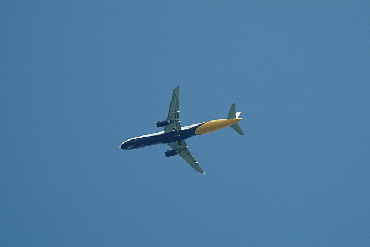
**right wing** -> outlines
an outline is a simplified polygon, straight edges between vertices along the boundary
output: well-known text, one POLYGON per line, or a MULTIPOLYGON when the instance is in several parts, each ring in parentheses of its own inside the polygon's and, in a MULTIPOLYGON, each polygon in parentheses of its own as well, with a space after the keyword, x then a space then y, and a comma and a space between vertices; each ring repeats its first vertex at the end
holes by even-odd
POLYGON ((170 123, 164 128, 165 133, 167 133, 171 132, 175 130, 181 130, 181 127, 179 115, 179 86, 177 86, 173 91, 167 118, 166 120, 170 123))
POLYGON ((171 148, 179 152, 177 153, 198 172, 205 174, 205 173, 199 165, 199 164, 194 157, 190 152, 186 143, 185 140, 182 140, 178 142, 172 142, 167 144, 171 147, 171 148))

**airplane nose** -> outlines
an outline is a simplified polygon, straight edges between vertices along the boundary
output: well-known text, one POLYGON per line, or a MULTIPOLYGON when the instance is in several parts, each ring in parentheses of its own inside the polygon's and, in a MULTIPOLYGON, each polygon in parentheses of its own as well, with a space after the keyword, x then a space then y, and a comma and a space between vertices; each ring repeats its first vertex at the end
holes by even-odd
POLYGON ((120 144, 122 145, 118 146, 119 149, 123 149, 122 146, 124 144, 120 144))

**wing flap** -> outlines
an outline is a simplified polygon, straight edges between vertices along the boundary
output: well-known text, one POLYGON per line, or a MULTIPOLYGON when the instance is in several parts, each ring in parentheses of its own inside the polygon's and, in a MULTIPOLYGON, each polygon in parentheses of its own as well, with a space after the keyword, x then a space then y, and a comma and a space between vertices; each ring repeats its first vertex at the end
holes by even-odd
POLYGON ((180 130, 181 128, 179 113, 180 113, 179 107, 180 109, 179 90, 179 86, 177 86, 173 91, 172 97, 170 103, 170 105, 168 113, 167 120, 170 123, 164 128, 166 134, 175 130, 180 130))

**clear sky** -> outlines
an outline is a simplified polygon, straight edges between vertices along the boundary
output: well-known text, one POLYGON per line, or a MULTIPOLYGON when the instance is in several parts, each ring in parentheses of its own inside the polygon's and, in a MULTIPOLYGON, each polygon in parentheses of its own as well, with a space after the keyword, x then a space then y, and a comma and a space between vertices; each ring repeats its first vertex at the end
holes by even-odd
POLYGON ((42 1, 2 1, 0 8, 1 33, 0 48, 1 53, 0 94, 1 111, 0 190, 0 246, 7 246, 332 246, 370 246, 370 1, 42 1), (173 88, 180 85, 181 123, 185 125, 226 117, 231 104, 235 102, 243 117, 240 124, 246 135, 240 136, 230 128, 187 140, 189 148, 207 174, 199 174, 179 157, 166 158, 163 153, 170 147, 159 145, 131 151, 117 149, 118 145, 129 138, 162 130, 155 127, 156 120, 165 120, 173 88))

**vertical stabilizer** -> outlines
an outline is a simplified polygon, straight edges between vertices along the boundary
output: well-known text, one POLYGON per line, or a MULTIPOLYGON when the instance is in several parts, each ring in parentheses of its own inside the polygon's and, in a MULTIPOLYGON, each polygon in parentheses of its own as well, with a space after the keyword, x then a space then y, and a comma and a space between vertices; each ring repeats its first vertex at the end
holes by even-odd
MULTIPOLYGON (((233 103, 230 108, 227 119, 229 120, 237 118, 239 118, 239 117, 241 113, 242 112, 236 112, 236 108, 235 103, 233 103)), ((244 134, 238 123, 234 123, 236 124, 232 124, 230 127, 234 129, 238 134, 243 135, 244 135, 244 134)))

